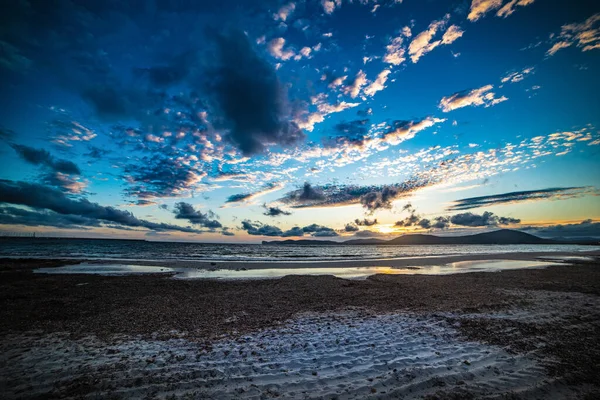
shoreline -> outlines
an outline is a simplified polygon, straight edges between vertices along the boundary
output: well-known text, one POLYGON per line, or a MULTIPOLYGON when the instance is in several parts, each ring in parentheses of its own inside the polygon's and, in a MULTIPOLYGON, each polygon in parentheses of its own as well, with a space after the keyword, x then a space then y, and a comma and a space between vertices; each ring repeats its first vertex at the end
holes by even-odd
POLYGON ((306 268, 315 267, 340 268, 363 267, 384 267, 399 268, 443 265, 456 262, 471 261, 504 260, 527 261, 552 261, 552 259, 559 259, 574 257, 600 257, 600 250, 590 250, 592 251, 568 252, 553 251, 549 252, 522 252, 450 255, 372 259, 342 260, 273 261, 211 260, 152 260, 119 258, 101 259, 94 258, 36 257, 0 257, 0 261, 5 260, 14 262, 23 261, 28 263, 37 261, 42 263, 64 261, 65 265, 77 263, 98 264, 119 264, 184 268, 213 269, 235 270, 240 268, 251 269, 280 268, 306 268))

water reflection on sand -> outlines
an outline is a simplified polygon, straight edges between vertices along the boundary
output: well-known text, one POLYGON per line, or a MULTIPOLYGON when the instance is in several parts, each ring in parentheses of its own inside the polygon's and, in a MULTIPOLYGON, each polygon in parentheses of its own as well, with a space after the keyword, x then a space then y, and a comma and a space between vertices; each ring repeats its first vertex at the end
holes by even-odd
POLYGON ((167 267, 119 264, 89 264, 85 263, 54 268, 38 268, 35 273, 60 274, 129 275, 142 274, 171 274, 176 279, 210 279, 233 280, 262 279, 272 279, 292 275, 332 275, 339 278, 352 279, 363 279, 374 274, 439 275, 473 272, 494 272, 508 270, 530 268, 541 268, 556 264, 549 261, 502 260, 485 260, 481 261, 462 261, 438 265, 399 267, 380 266, 372 267, 336 267, 293 268, 225 269, 171 268, 167 267))

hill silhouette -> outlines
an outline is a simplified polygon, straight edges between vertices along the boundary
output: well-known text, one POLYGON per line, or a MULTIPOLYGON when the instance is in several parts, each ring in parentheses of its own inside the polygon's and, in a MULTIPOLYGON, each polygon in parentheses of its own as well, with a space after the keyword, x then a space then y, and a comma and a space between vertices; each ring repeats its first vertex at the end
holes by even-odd
POLYGON ((568 243, 572 244, 575 242, 570 241, 568 242, 542 238, 521 231, 506 229, 501 229, 496 231, 460 236, 439 236, 428 234, 406 234, 390 240, 374 239, 356 239, 340 242, 328 240, 318 240, 310 239, 275 241, 263 241, 262 244, 293 245, 446 245, 451 244, 456 245, 465 244, 502 244, 506 245, 517 244, 553 244, 568 243))

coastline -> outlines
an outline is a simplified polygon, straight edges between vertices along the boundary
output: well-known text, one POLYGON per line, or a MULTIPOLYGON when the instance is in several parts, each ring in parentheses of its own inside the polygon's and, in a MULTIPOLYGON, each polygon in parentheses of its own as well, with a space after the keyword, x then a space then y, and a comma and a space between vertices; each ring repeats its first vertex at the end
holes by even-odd
POLYGON ((279 261, 205 260, 176 260, 172 259, 154 260, 119 258, 89 258, 41 257, 37 258, 27 257, 0 257, 0 261, 5 260, 12 262, 22 261, 27 262, 53 263, 61 260, 65 265, 78 263, 99 264, 118 264, 156 266, 179 268, 217 269, 234 270, 241 268, 252 269, 277 268, 301 268, 320 267, 337 268, 360 267, 383 267, 402 268, 420 266, 432 266, 467 261, 507 260, 524 261, 539 261, 541 257, 561 258, 570 257, 600 257, 600 250, 589 250, 591 251, 569 252, 552 251, 548 252, 518 252, 502 253, 449 255, 433 256, 368 259, 344 260, 313 260, 299 261, 285 260, 279 261))

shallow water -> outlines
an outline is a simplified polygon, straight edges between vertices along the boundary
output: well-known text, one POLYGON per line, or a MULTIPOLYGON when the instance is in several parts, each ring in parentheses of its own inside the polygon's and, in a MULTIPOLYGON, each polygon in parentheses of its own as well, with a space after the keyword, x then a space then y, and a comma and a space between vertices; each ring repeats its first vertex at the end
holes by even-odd
POLYGON ((105 275, 128 275, 151 274, 161 273, 165 274, 177 272, 172 268, 156 266, 129 265, 119 264, 91 264, 81 263, 83 264, 70 265, 53 268, 39 268, 33 271, 36 273, 55 274, 82 274, 105 275))
POLYGON ((542 261, 487 260, 483 261, 466 261, 430 266, 415 266, 398 268, 390 267, 344 267, 334 268, 328 267, 306 268, 287 268, 239 269, 235 270, 223 269, 213 270, 186 268, 175 268, 119 264, 84 264, 71 265, 55 268, 40 268, 35 270, 36 273, 57 274, 81 274, 114 275, 153 274, 159 273, 173 274, 175 279, 210 279, 233 280, 262 279, 273 279, 291 275, 309 275, 313 276, 326 275, 332 275, 339 278, 352 279, 363 279, 374 274, 437 275, 442 275, 471 272, 495 272, 505 270, 547 267, 556 263, 542 261))
POLYGON ((335 245, 319 246, 239 244, 173 243, 118 240, 51 239, 0 239, 0 257, 14 257, 70 259, 127 260, 135 261, 154 260, 251 262, 255 261, 263 263, 289 261, 311 263, 316 260, 323 262, 333 262, 359 260, 403 259, 460 255, 542 252, 555 252, 568 253, 600 250, 600 246, 558 245, 402 245, 397 246, 355 245, 335 245))

